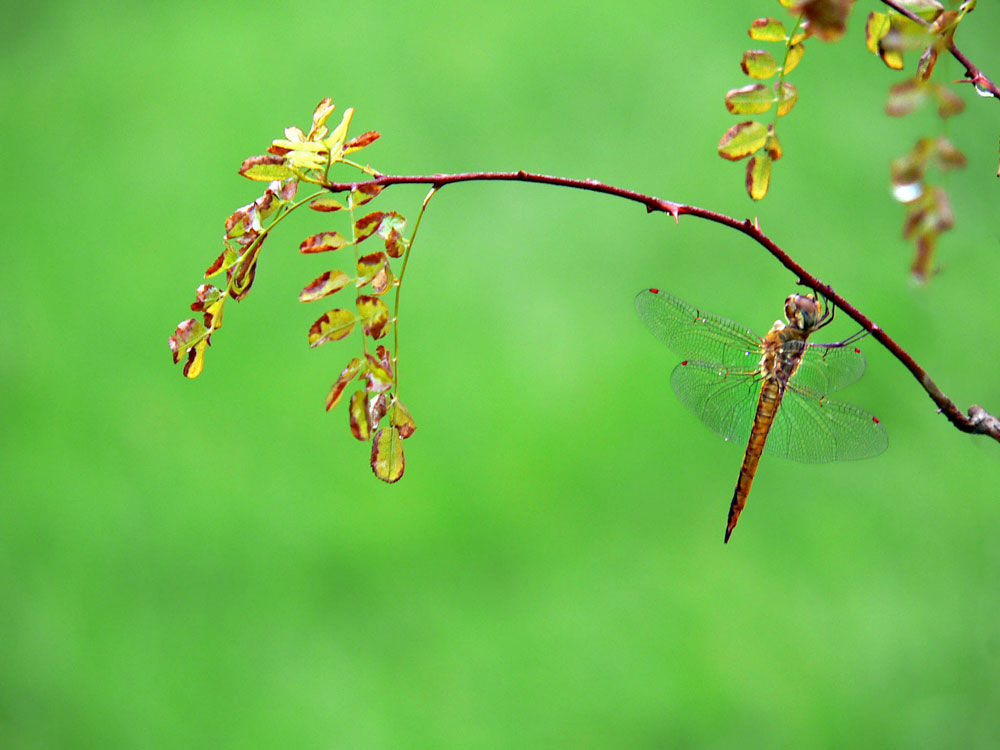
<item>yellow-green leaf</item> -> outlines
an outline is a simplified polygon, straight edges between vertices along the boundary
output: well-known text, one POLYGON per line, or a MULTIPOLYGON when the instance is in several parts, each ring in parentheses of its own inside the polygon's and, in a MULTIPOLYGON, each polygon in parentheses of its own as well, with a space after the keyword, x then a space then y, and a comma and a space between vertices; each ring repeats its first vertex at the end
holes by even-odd
POLYGON ((377 211, 366 215, 356 220, 354 226, 355 243, 359 243, 368 238, 377 231, 380 223, 385 215, 383 212, 377 211))
POLYGON ((384 252, 380 251, 369 254, 359 257, 357 263, 357 286, 360 287, 365 285, 372 281, 375 276, 384 268, 388 260, 384 252))
POLYGON ((765 79, 770 77, 778 71, 779 67, 776 59, 770 52, 763 50, 749 50, 745 52, 741 61, 741 67, 744 73, 752 78, 761 79, 765 79))
POLYGON ((359 316, 361 320, 365 334, 376 340, 383 337, 388 331, 390 322, 388 309, 384 302, 376 296, 370 295, 359 295, 356 302, 359 316))
POLYGON ((392 369, 388 361, 384 361, 373 355, 368 351, 365 356, 367 360, 366 371, 367 384, 366 385, 366 390, 376 393, 382 393, 390 390, 393 384, 393 376, 392 369))
POLYGON ((886 48, 880 44, 879 47, 879 54, 886 66, 894 70, 902 70, 904 66, 904 60, 902 50, 886 48))
POLYGON ((351 433, 357 439, 361 441, 365 441, 369 439, 371 426, 369 421, 368 400, 368 394, 363 390, 359 390, 352 394, 349 406, 349 420, 351 433))
POLYGON ((309 136, 310 138, 315 136, 317 132, 323 127, 328 118, 335 108, 331 98, 327 97, 320 101, 314 111, 312 118, 312 125, 309 136))
POLYGON ((756 114, 768 111, 777 99, 775 93, 764 84, 756 83, 736 89, 730 90, 725 97, 725 104, 728 111, 734 114, 756 114))
POLYGON ((377 433, 373 441, 371 459, 372 470, 379 479, 388 483, 393 483, 399 480, 403 475, 405 467, 402 439, 393 427, 381 428, 377 433))
POLYGON ((784 73, 787 74, 791 72, 799 63, 804 55, 805 49, 803 44, 799 43, 792 46, 788 49, 784 65, 784 73))
POLYGON ((760 41, 783 41, 786 37, 786 31, 782 22, 777 19, 768 17, 755 19, 748 31, 749 36, 754 39, 760 41))
POLYGON ((797 26, 793 32, 789 43, 793 46, 799 44, 812 36, 812 31, 807 23, 803 22, 797 26))
POLYGON ((879 43, 890 30, 890 19, 888 14, 875 11, 868 14, 865 29, 865 39, 868 50, 873 54, 879 54, 879 43))
POLYGON ((363 205, 378 196, 384 188, 380 185, 368 183, 362 183, 352 190, 350 194, 351 205, 355 207, 363 205))
POLYGON ((238 173, 254 181, 267 181, 280 180, 294 175, 293 171, 286 165, 284 157, 271 154, 265 154, 245 159, 238 173))
POLYGON ((360 358, 354 357, 342 371, 338 378, 332 386, 326 398, 326 410, 329 411, 338 404, 347 385, 352 380, 361 372, 362 366, 362 362, 360 358))
POLYGON ((300 302, 311 302, 333 294, 342 289, 350 282, 350 277, 341 270, 331 270, 322 274, 307 285, 300 293, 299 298, 300 302))
POLYGON ((316 253, 336 250, 341 248, 350 244, 342 235, 334 231, 329 231, 310 236, 303 241, 300 245, 300 253, 316 253))
POLYGON ((735 161, 746 157, 762 148, 768 137, 768 128, 764 124, 754 121, 745 121, 732 126, 722 137, 718 145, 718 154, 724 158, 735 161))
POLYGON ((183 369, 183 374, 189 378, 195 378, 202 372, 204 352, 209 342, 208 332, 201 322, 192 318, 181 322, 168 340, 174 363, 179 362, 181 356, 186 353, 188 357, 183 369))
POLYGON ((309 331, 308 339, 310 348, 314 348, 330 341, 339 340, 350 334, 353 329, 356 318, 352 312, 342 309, 335 309, 326 313, 314 322, 309 331))
POLYGON ((336 152, 343 146, 352 117, 354 112, 354 108, 347 108, 344 113, 340 123, 329 136, 324 141, 331 152, 336 152))
POLYGON ((289 164, 296 169, 303 171, 324 169, 328 162, 328 158, 325 154, 321 155, 307 150, 297 150, 293 151, 289 151, 285 156, 289 164))
POLYGON ((406 406, 398 399, 393 402, 391 418, 391 423, 396 429, 403 440, 412 435, 416 429, 416 425, 406 406))
POLYGON ((775 85, 778 102, 777 113, 780 117, 786 115, 793 107, 797 100, 797 90, 795 86, 787 81, 783 80, 775 85))
POLYGON ((204 273, 204 278, 208 278, 216 274, 229 269, 239 260, 239 256, 236 251, 227 245, 223 251, 204 273))
POLYGON ((765 197, 768 190, 772 159, 766 153, 762 152, 753 156, 747 164, 746 181, 747 191, 751 198, 759 201, 765 197))
POLYGON ((764 148, 768 155, 771 157, 772 161, 776 161, 780 159, 782 155, 782 149, 778 137, 772 130, 768 135, 764 148))

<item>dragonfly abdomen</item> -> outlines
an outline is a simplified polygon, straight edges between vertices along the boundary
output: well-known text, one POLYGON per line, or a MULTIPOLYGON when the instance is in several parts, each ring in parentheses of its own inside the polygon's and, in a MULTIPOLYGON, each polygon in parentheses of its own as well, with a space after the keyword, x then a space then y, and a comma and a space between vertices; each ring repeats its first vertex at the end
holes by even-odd
POLYGON ((728 541, 745 506, 758 465, 760 458, 783 395, 784 388, 776 379, 768 377, 762 386, 754 422, 729 511, 724 541, 728 541))

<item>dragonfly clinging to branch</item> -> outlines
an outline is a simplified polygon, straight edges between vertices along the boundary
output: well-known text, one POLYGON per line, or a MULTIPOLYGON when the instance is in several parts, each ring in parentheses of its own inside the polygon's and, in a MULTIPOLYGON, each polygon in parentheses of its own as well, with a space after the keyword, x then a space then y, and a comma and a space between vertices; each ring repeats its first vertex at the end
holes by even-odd
POLYGON ((762 452, 804 462, 824 462, 865 458, 881 454, 887 447, 886 433, 876 417, 856 406, 829 398, 829 394, 856 382, 865 370, 865 357, 850 339, 832 344, 808 343, 807 338, 832 320, 834 309, 809 295, 790 295, 785 302, 786 323, 778 320, 763 339, 747 327, 705 312, 659 289, 647 289, 636 295, 636 309, 651 332, 684 360, 672 371, 671 384, 682 403, 714 431, 728 440, 747 443, 746 451, 729 511, 725 536, 727 543, 744 507, 762 452))

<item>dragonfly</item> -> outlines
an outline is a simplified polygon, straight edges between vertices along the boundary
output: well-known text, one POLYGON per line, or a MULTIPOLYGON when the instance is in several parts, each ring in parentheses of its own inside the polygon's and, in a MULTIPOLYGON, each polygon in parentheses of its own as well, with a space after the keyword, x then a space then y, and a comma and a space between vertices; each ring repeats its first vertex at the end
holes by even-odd
POLYGON ((865 369, 865 357, 854 343, 865 331, 838 343, 810 343, 808 337, 831 322, 836 308, 812 295, 792 294, 785 299, 785 321, 777 320, 764 338, 736 322, 704 311, 664 291, 652 288, 641 291, 634 300, 637 312, 651 332, 683 360, 672 370, 671 384, 680 401, 706 425, 727 440, 747 445, 728 515, 724 540, 727 544, 745 506, 762 453, 813 463, 869 458, 884 452, 889 441, 879 419, 865 410, 827 396, 859 380, 865 369))

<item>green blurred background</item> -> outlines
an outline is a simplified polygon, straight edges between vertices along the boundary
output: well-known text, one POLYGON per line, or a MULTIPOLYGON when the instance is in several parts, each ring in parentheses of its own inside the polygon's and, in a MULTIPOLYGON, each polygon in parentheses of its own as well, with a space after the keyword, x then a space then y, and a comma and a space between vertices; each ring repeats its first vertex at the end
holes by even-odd
MULTIPOLYGON (((930 112, 895 121, 881 113, 887 86, 902 79, 863 50, 863 16, 878 3, 858 3, 841 44, 812 43, 793 78, 801 98, 779 131, 785 150, 766 202, 753 205, 743 191, 742 167, 717 158, 716 141, 735 120, 721 105, 725 90, 746 83, 737 66, 754 16, 786 14, 775 2, 595 4, 399 2, 298 6, 244 1, 118 7, 66 2, 8 5, 1 81, 8 169, 4 190, 0 469, 0 744, 4 747, 574 747, 993 746, 1000 734, 998 445, 954 431, 899 363, 868 341, 868 374, 844 396, 881 416, 891 448, 877 460, 816 466, 766 460, 732 544, 722 546, 723 524, 742 455, 699 424, 672 395, 667 378, 677 359, 642 328, 631 300, 650 284, 765 331, 796 281, 749 239, 693 218, 675 222, 612 198, 534 185, 480 183, 446 188, 431 205, 409 268, 400 311, 402 393, 420 427, 408 444, 406 477, 394 487, 375 481, 342 411, 325 414, 322 399, 353 345, 306 348, 306 331, 321 309, 296 303, 297 291, 331 260, 298 256, 297 242, 329 225, 321 215, 293 216, 266 245, 253 294, 228 308, 200 379, 188 382, 170 361, 167 340, 219 246, 224 217, 260 192, 235 170, 290 124, 304 125, 320 97, 357 108, 353 132, 378 128, 384 137, 364 153, 379 169, 403 174, 510 168, 594 178, 759 221, 774 239, 898 338, 958 403, 1000 408, 996 143, 999 105, 960 88, 969 109, 946 127, 970 163, 947 181, 958 222, 938 251, 944 273, 922 288, 907 279, 911 248, 898 239, 903 211, 888 195, 887 162, 942 126, 930 112)), ((959 33, 959 45, 996 79, 1000 10, 983 2, 959 33)), ((378 200, 414 218, 425 189, 395 188, 378 200)), ((936 76, 960 78, 960 67, 944 59, 936 76)), ((831 337, 854 330, 839 318, 831 337)))

